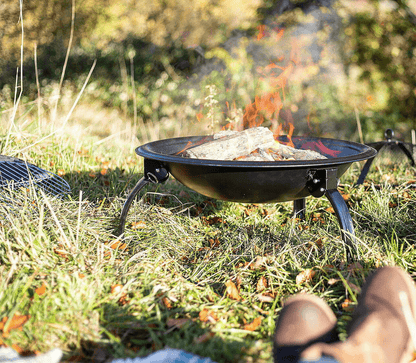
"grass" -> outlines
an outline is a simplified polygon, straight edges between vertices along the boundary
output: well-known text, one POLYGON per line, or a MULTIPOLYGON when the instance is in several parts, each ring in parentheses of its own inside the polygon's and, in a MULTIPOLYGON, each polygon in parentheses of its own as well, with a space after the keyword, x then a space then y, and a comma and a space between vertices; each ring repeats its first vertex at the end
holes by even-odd
POLYGON ((271 362, 274 325, 285 298, 299 292, 308 292, 323 297, 337 315, 340 339, 346 337, 345 329, 360 286, 369 272, 382 265, 398 265, 415 275, 416 207, 416 170, 404 160, 388 154, 380 155, 362 187, 355 187, 362 165, 354 164, 342 178, 340 190, 348 204, 355 224, 360 261, 347 264, 338 222, 326 198, 307 198, 307 220, 303 221, 292 218, 292 203, 253 205, 224 202, 206 198, 184 187, 172 177, 162 185, 146 187, 141 193, 142 199, 134 202, 128 216, 124 238, 116 236, 121 210, 128 193, 142 175, 143 161, 133 153, 137 146, 150 140, 205 132, 200 125, 168 122, 159 124, 127 123, 119 113, 82 100, 73 108, 77 96, 63 87, 58 108, 53 98, 43 98, 42 103, 25 101, 8 107, 0 114, 2 154, 15 156, 62 176, 73 189, 67 199, 51 198, 31 190, 12 195, 19 207, 3 207, 0 228, 0 319, 1 341, 24 355, 42 352, 58 347, 64 350, 64 361, 83 361, 147 355, 166 346, 183 349, 220 362, 271 362))

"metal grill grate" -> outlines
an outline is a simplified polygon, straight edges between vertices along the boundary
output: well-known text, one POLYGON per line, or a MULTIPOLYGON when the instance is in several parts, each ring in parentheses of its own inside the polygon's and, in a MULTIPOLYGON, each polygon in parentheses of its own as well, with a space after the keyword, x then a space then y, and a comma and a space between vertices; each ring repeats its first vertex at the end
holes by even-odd
POLYGON ((0 188, 5 188, 15 190, 19 188, 28 188, 32 186, 36 189, 41 189, 46 194, 53 196, 64 196, 71 191, 70 187, 67 182, 58 176, 50 172, 16 158, 0 155, 0 188))

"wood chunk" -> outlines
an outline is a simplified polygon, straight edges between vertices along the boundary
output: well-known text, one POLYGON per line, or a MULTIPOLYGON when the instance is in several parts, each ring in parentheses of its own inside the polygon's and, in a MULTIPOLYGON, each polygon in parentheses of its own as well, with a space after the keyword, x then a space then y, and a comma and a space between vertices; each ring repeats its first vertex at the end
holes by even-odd
POLYGON ((328 159, 325 156, 315 151, 311 150, 297 149, 287 145, 280 143, 276 141, 273 147, 270 148, 271 154, 275 153, 279 155, 286 160, 290 159, 301 160, 309 160, 328 159))
POLYGON ((249 155, 253 151, 258 148, 267 149, 274 146, 275 142, 272 131, 264 127, 256 127, 233 133, 228 136, 222 137, 188 149, 182 153, 183 156, 192 158, 222 160, 233 160, 240 157, 249 155))
POLYGON ((181 156, 190 158, 220 160, 257 161, 278 161, 301 160, 313 160, 326 159, 328 158, 318 152, 310 150, 299 149, 280 143, 274 139, 273 133, 268 129, 264 127, 255 127, 238 132, 229 130, 225 131, 221 131, 213 135, 213 140, 190 148, 181 153, 181 156))

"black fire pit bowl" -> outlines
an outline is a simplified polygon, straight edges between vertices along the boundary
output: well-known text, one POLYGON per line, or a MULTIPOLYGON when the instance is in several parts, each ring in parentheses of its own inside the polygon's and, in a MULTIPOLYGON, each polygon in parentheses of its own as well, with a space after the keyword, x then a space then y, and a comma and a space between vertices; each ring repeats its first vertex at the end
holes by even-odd
MULTIPOLYGON (((305 210, 305 198, 309 196, 319 197, 326 195, 330 201, 335 211, 341 226, 343 239, 352 248, 355 241, 353 224, 347 207, 337 188, 340 178, 353 162, 366 160, 375 156, 377 152, 372 148, 362 144, 346 141, 333 139, 296 137, 292 138, 296 148, 303 149, 309 149, 313 148, 329 158, 321 160, 306 160, 271 162, 228 161, 185 158, 177 155, 191 143, 196 144, 206 139, 210 140, 209 136, 195 136, 161 140, 142 145, 136 149, 136 153, 144 158, 144 176, 136 185, 125 202, 120 219, 120 234, 124 233, 124 228, 128 211, 132 202, 141 189, 149 183, 159 183, 168 179, 170 173, 184 185, 201 194, 212 198, 226 201, 250 203, 268 203, 294 201, 294 212, 299 218, 304 218, 305 210), (338 153, 336 158, 322 151, 327 149, 338 153), (324 145, 319 150, 315 145, 324 145)), ((280 141, 288 141, 283 136, 280 141)))

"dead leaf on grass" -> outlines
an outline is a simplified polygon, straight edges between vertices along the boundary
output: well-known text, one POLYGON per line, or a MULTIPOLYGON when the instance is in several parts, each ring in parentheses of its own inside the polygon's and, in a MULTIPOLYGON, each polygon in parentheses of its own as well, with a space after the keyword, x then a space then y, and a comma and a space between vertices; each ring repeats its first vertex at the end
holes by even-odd
POLYGON ((256 317, 251 323, 244 325, 244 329, 250 331, 255 331, 261 324, 262 317, 256 317))
POLYGON ((226 296, 234 300, 240 301, 241 299, 237 288, 235 284, 230 280, 229 280, 225 283, 226 289, 226 296))
POLYGON ((29 320, 30 316, 28 315, 20 315, 19 313, 15 313, 7 327, 8 317, 3 317, 3 318, 0 323, 0 329, 3 333, 3 337, 7 337, 9 332, 14 329, 17 329, 22 328, 25 323, 29 320))
POLYGON ((46 287, 47 287, 44 281, 41 286, 36 289, 35 288, 35 293, 40 296, 44 294, 46 291, 46 287))
POLYGON ((351 300, 347 298, 347 299, 343 300, 345 301, 341 304, 342 309, 345 311, 350 312, 354 310, 354 306, 351 304, 353 304, 352 300, 351 300))
POLYGON ((200 321, 203 322, 209 322, 214 323, 219 320, 218 319, 217 315, 212 311, 207 310, 209 309, 204 308, 204 309, 200 311, 199 316, 200 321))
POLYGON ((301 284, 312 280, 316 273, 313 269, 308 269, 303 271, 296 276, 296 284, 301 284))
POLYGON ((257 292, 260 292, 268 288, 268 282, 265 276, 261 276, 257 283, 256 288, 257 292))

